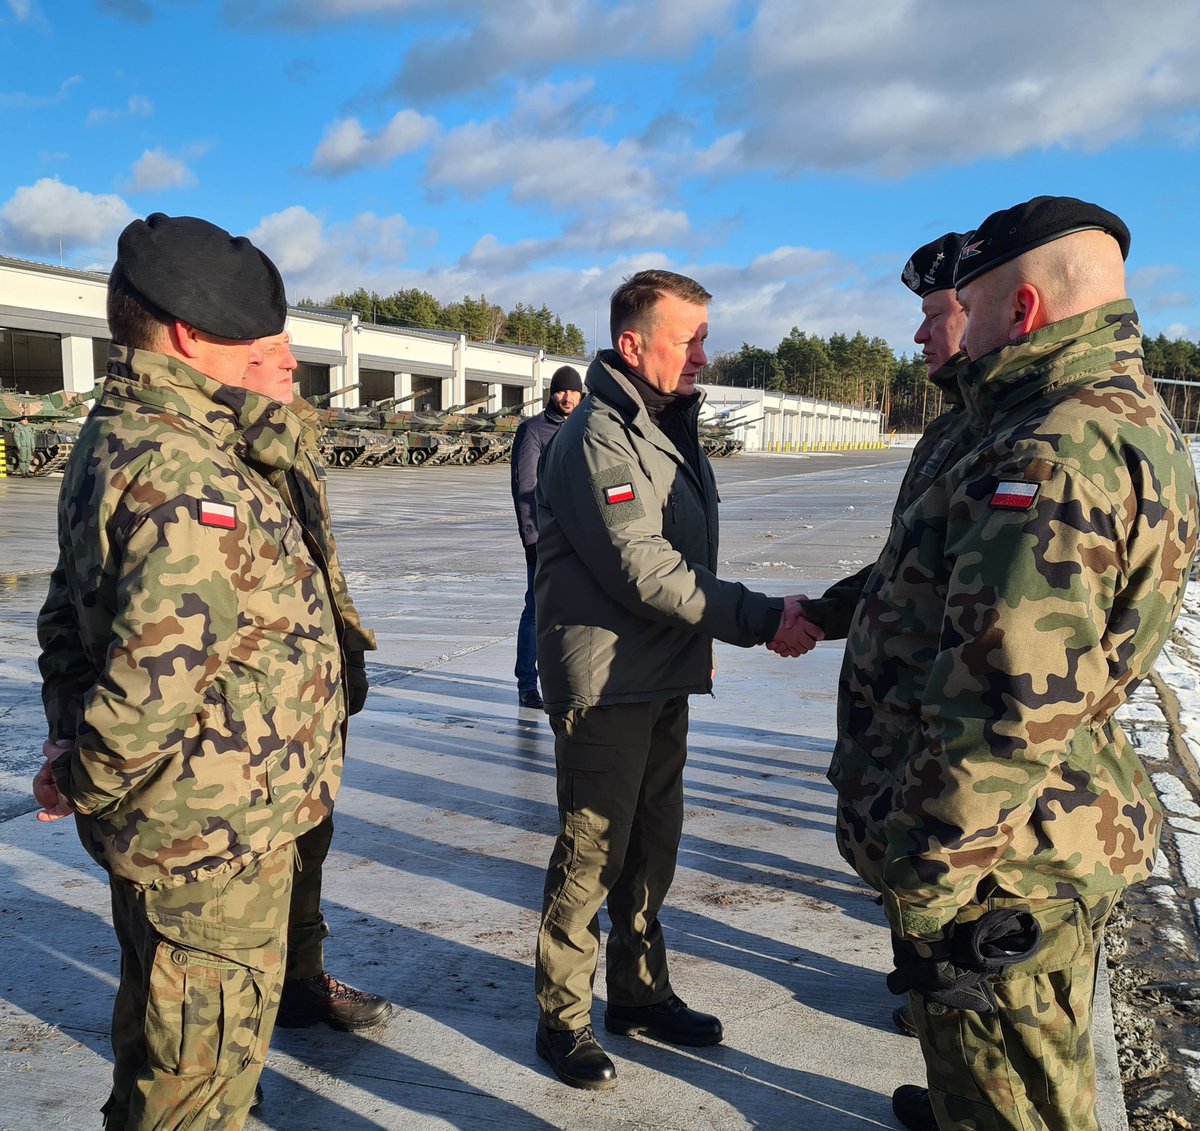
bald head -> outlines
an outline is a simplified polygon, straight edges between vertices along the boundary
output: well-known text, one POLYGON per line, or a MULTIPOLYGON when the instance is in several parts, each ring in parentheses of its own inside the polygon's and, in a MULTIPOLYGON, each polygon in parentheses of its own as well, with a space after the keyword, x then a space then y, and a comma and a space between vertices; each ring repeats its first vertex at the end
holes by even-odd
POLYGON ((973 360, 1053 323, 1126 297, 1124 258, 1117 240, 1106 231, 1092 229, 1075 232, 1034 248, 970 280, 958 290, 958 298, 968 318, 962 346, 973 360))

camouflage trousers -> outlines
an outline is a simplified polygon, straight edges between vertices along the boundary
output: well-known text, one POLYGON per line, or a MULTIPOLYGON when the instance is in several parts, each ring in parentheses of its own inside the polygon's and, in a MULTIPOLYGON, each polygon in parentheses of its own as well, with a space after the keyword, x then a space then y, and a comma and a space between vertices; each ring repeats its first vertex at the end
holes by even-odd
POLYGON ((1000 1013, 987 1015, 926 1007, 924 999, 915 993, 908 995, 926 1063, 928 1086, 940 1129, 950 1131, 1100 1131, 1095 1115, 1096 1081, 1091 1025, 1097 966, 1103 927, 1118 896, 1111 894, 1094 900, 1028 900, 1000 896, 962 910, 958 922, 968 922, 992 907, 1029 910, 1042 927, 1042 943, 1036 955, 993 979, 1000 1013))
POLYGON ((301 835, 296 842, 296 870, 293 883, 288 920, 286 977, 306 980, 320 975, 324 970, 323 941, 330 932, 321 909, 323 865, 330 849, 334 831, 332 814, 318 825, 301 835))
POLYGON ((683 771, 686 758, 688 699, 678 697, 662 701, 576 709, 550 718, 554 732, 560 830, 546 874, 542 920, 535 955, 535 988, 542 1016, 552 1029, 575 1029, 589 1025, 593 983, 599 955, 599 909, 607 902, 611 925, 606 954, 608 1000, 618 1005, 652 1005, 670 996, 665 944, 658 915, 673 878, 683 820, 683 771))
POLYGON ((284 966, 288 907, 294 867, 294 846, 290 844, 267 854, 242 869, 164 889, 142 889, 114 876, 110 881, 114 927, 121 947, 121 976, 114 1009, 111 1038, 114 1055, 113 1090, 103 1109, 105 1131, 239 1131, 246 1117, 264 1061, 279 1002, 284 966))

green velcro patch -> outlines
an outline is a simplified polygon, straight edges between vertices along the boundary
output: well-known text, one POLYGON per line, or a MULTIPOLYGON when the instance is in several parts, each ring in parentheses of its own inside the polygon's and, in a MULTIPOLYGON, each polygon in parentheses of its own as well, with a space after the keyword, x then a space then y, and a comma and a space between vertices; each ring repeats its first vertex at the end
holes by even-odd
POLYGON ((631 465, 624 463, 600 470, 590 479, 600 513, 607 527, 612 528, 645 516, 645 511, 636 486, 631 465))

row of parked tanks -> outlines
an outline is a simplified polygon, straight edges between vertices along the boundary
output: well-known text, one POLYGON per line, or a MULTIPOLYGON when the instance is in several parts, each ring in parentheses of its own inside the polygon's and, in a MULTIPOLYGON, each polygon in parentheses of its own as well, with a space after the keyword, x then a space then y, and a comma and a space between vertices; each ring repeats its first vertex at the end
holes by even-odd
MULTIPOLYGON (((332 400, 359 387, 351 385, 311 399, 323 422, 320 443, 323 458, 330 468, 483 464, 507 461, 525 409, 541 404, 540 398, 496 411, 484 411, 485 400, 441 410, 412 410, 402 407, 416 397, 392 398, 353 408, 331 406, 332 400)), ((41 476, 61 469, 78 435, 82 417, 103 386, 98 385, 86 394, 62 390, 41 396, 0 390, 0 434, 4 439, 8 474, 15 472, 17 458, 11 432, 14 423, 26 417, 36 434, 32 473, 41 476)), ((702 424, 701 439, 709 456, 722 457, 738 454, 744 446, 739 433, 749 422, 720 416, 702 424)))

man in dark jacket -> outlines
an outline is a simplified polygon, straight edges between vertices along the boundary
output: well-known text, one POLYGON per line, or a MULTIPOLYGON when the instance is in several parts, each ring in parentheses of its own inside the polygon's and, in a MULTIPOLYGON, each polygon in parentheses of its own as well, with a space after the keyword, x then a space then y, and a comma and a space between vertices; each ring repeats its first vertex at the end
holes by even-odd
POLYGON ((607 901, 612 926, 607 945, 607 1030, 693 1046, 716 1045, 724 1034, 718 1018, 687 1008, 670 984, 659 912, 673 877, 683 818, 683 782, 690 694, 711 692, 714 638, 746 647, 777 640, 794 655, 813 647, 814 638, 790 632, 800 598, 771 598, 715 576, 718 553, 717 487, 698 437, 697 420, 703 396, 694 385, 705 358, 708 292, 690 278, 658 270, 636 273, 612 295, 612 350, 601 351, 587 372, 588 397, 561 428, 543 461, 538 487, 537 623, 543 690, 555 738, 560 831, 549 863, 535 959, 535 983, 540 1015, 535 1048, 570 1086, 599 1089, 616 1086, 615 1067, 595 1039, 590 1022, 591 991, 599 950, 598 910, 607 901))
POLYGON ((583 388, 578 372, 572 366, 564 365, 555 371, 551 379, 549 404, 545 410, 521 424, 517 430, 511 454, 511 487, 520 535, 524 546, 527 568, 527 587, 518 629, 515 673, 520 707, 542 709, 543 702, 538 690, 537 651, 534 592, 534 575, 536 570, 538 533, 535 491, 537 484, 539 462, 543 452, 554 438, 563 422, 581 401, 583 388))

